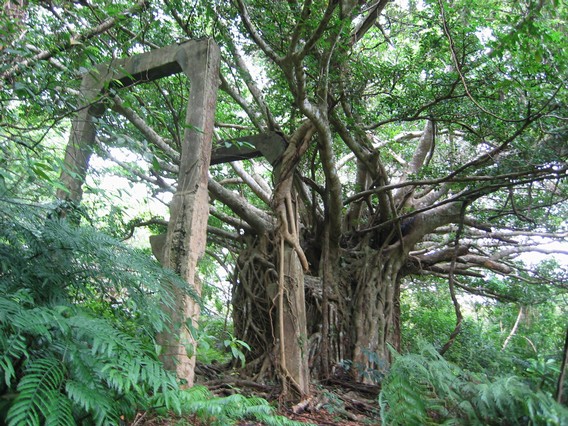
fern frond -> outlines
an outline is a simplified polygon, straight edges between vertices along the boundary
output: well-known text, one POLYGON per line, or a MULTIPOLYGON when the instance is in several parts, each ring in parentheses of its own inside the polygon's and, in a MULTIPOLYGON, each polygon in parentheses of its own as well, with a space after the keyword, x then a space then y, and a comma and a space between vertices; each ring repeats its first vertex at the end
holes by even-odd
POLYGON ((65 391, 69 399, 86 412, 97 412, 99 416, 105 417, 106 407, 112 406, 112 400, 104 390, 91 385, 92 386, 76 380, 68 380, 65 384, 65 391))
MULTIPOLYGON (((199 298, 177 274, 163 268, 146 254, 132 249, 88 226, 75 227, 64 221, 46 219, 45 214, 32 207, 21 208, 8 205, 0 198, 0 373, 8 393, 18 395, 8 401, 8 424, 72 424, 69 414, 90 424, 105 425, 119 425, 121 416, 128 416, 160 399, 169 407, 182 411, 182 399, 175 376, 164 370, 158 358, 153 340, 156 332, 170 326, 169 319, 163 307, 175 304, 173 288, 199 298)), ((3 411, 0 415, 0 424, 7 420, 3 411)))
POLYGON ((403 356, 397 355, 389 373, 384 382, 379 398, 382 422, 389 425, 428 424, 444 419, 444 424, 537 424, 563 426, 568 418, 568 409, 555 402, 551 397, 540 392, 533 392, 529 386, 518 378, 514 376, 490 380, 485 377, 478 377, 449 363, 441 357, 431 348, 423 348, 420 355, 412 354, 403 356))
POLYGON ((0 357, 0 372, 4 377, 4 383, 9 387, 11 382, 15 377, 16 373, 13 361, 18 360, 23 357, 27 357, 28 353, 26 349, 26 342, 24 337, 20 334, 7 334, 2 330, 0 330, 0 353, 3 353, 0 357))
POLYGON ((248 397, 238 394, 231 395, 227 397, 214 397, 207 388, 198 385, 189 389, 180 391, 179 394, 181 398, 182 408, 182 412, 187 413, 195 414, 203 421, 214 426, 222 426, 235 424, 241 420, 252 420, 260 422, 268 426, 310 426, 303 423, 297 422, 275 414, 275 410, 265 399, 256 397, 248 397))
POLYGON ((65 375, 65 370, 63 366, 57 359, 51 358, 47 358, 30 361, 20 382, 17 389, 19 393, 7 414, 8 426, 28 424, 33 425, 39 425, 41 420, 45 418, 50 414, 49 410, 54 399, 58 397, 60 387, 65 375))
POLYGON ((178 390, 177 381, 175 375, 163 369, 163 365, 158 361, 153 360, 148 357, 146 357, 139 362, 140 370, 140 380, 148 386, 152 394, 163 393, 167 394, 173 390, 178 390))
POLYGON ((4 295, 0 296, 0 324, 9 324, 12 317, 18 314, 21 310, 20 303, 12 299, 14 298, 9 298, 4 295))
POLYGON ((143 352, 141 342, 131 336, 116 329, 109 321, 104 319, 94 318, 85 312, 78 312, 78 314, 73 316, 68 319, 68 324, 72 328, 74 339, 80 342, 88 342, 93 355, 105 356, 110 358, 115 356, 120 352, 125 351, 129 353, 138 353, 143 352))
POLYGON ((427 394, 427 389, 418 383, 411 383, 407 375, 403 374, 391 375, 388 381, 383 382, 383 386, 384 392, 381 392, 380 407, 381 405, 381 417, 382 423, 391 425, 424 424, 428 424, 428 418, 426 410, 426 406, 423 395, 427 394))
POLYGON ((122 414, 118 408, 112 392, 96 383, 83 383, 76 380, 68 380, 65 385, 65 391, 68 397, 76 406, 81 408, 83 413, 87 413, 94 420, 96 425, 106 425, 104 424, 114 425, 119 424, 120 415, 122 414))
POLYGON ((45 426, 72 426, 76 424, 73 414, 71 401, 68 398, 61 394, 54 398, 45 420, 45 426))

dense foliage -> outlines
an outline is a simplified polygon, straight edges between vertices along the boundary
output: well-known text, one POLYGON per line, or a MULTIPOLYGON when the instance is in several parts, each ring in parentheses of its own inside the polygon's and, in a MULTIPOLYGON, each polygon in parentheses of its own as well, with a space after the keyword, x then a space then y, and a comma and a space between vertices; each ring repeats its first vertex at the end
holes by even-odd
POLYGON ((133 416, 137 410, 163 403, 172 406, 177 385, 176 377, 164 371, 157 357, 152 337, 170 321, 163 314, 162 304, 172 304, 167 282, 180 286, 186 284, 145 256, 88 227, 77 228, 64 221, 47 217, 44 211, 26 204, 15 205, 3 198, 1 208, 0 333, 3 411, 8 424, 73 424, 75 419, 90 418, 97 424, 117 424, 121 416, 133 416))
POLYGON ((474 374, 467 370, 463 370, 443 359, 432 346, 424 345, 419 353, 396 357, 389 375, 383 384, 380 400, 383 422, 390 425, 447 424, 494 425, 507 424, 564 425, 568 416, 568 409, 554 401, 550 394, 545 393, 536 387, 536 383, 529 384, 514 376, 488 377, 482 374, 474 374))
MULTIPOLYGON (((510 0, 304 1, 226 0, 55 1, 5 0, 0 19, 0 337, 3 414, 13 424, 89 417, 99 423, 111 423, 142 408, 164 405, 178 410, 192 398, 178 391, 175 378, 161 368, 154 335, 177 325, 162 308, 177 306, 171 284, 190 292, 177 278, 150 259, 146 236, 169 232, 167 206, 176 190, 181 151, 188 150, 186 112, 191 87, 183 74, 124 87, 114 80, 84 106, 80 79, 101 64, 191 39, 211 38, 221 52, 220 84, 215 116, 214 147, 251 147, 247 137, 280 134, 286 150, 274 165, 260 158, 209 167, 208 247, 201 264, 204 306, 198 356, 205 361, 230 361, 246 375, 282 385, 283 397, 302 398, 311 392, 309 380, 328 379, 343 365, 353 381, 383 382, 383 421, 404 424, 406 412, 417 422, 460 421, 497 423, 508 416, 519 423, 560 422, 565 410, 552 402, 551 395, 562 401, 562 363, 566 337, 568 168, 567 7, 563 1, 510 0), (78 156, 63 160, 75 116, 86 108, 93 111, 94 141, 79 141, 89 172, 83 177, 78 156), (118 239, 134 237, 145 255, 99 232, 103 229, 118 239), (82 190, 72 197, 69 181, 82 190), (443 358, 422 343, 425 338, 443 358)), ((265 402, 235 398, 193 407, 212 421, 232 421, 247 410, 271 417, 265 402)), ((201 402, 202 388, 192 394, 201 402)))

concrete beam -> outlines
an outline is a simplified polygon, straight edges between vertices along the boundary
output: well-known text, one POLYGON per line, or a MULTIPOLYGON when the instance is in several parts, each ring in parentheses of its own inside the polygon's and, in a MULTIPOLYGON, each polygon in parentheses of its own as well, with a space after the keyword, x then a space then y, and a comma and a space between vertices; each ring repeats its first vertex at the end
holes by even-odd
POLYGON ((188 59, 198 54, 206 48, 208 40, 191 40, 125 58, 116 59, 104 64, 98 65, 84 76, 84 83, 90 88, 94 98, 106 87, 126 87, 136 83, 148 82, 182 72, 186 73, 190 66, 188 59))
POLYGON ((82 197, 82 188, 95 144, 96 129, 94 123, 104 112, 105 106, 98 101, 102 93, 110 87, 118 88, 154 80, 181 72, 185 73, 193 84, 192 75, 196 81, 199 77, 193 69, 207 64, 207 59, 212 41, 207 39, 187 41, 126 58, 118 59, 97 66, 84 75, 81 85, 81 98, 78 107, 78 113, 72 124, 71 135, 66 149, 65 160, 66 168, 61 175, 61 180, 68 191, 58 190, 56 195, 58 199, 67 200, 79 203, 82 197))
POLYGON ((213 148, 211 159, 211 165, 260 157, 263 156, 274 166, 279 160, 287 145, 285 138, 280 133, 274 132, 269 132, 260 134, 223 141, 213 148))

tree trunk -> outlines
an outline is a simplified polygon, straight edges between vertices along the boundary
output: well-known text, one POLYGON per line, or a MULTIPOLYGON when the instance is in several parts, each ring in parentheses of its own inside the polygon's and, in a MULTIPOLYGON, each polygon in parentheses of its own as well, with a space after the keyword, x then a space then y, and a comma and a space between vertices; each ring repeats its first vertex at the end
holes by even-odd
POLYGON ((279 321, 277 329, 278 330, 277 345, 279 349, 280 370, 284 386, 283 392, 286 396, 291 389, 292 393, 291 398, 300 398, 309 394, 309 373, 307 359, 307 329, 305 307, 304 282, 304 275, 302 266, 296 252, 282 241, 280 255, 281 282, 279 286, 277 316, 279 321))
POLYGON ((368 382, 375 380, 385 373, 391 359, 388 345, 398 346, 398 337, 396 331, 399 327, 394 320, 398 320, 396 308, 399 287, 397 282, 403 258, 400 254, 393 253, 389 255, 367 248, 363 257, 354 262, 354 278, 349 284, 353 288, 351 310, 352 347, 348 349, 347 353, 352 353, 353 373, 356 379, 368 382))
MULTIPOLYGON (((235 290, 235 327, 239 337, 253 345, 258 344, 250 366, 252 370, 259 372, 258 378, 265 377, 270 366, 289 365, 287 350, 275 350, 275 341, 280 337, 277 320, 290 289, 277 279, 287 275, 279 269, 278 252, 283 250, 280 245, 284 238, 284 245, 307 263, 304 252, 311 261, 311 275, 303 278, 307 284, 305 312, 309 329, 307 352, 311 377, 325 379, 331 374, 349 373, 353 379, 369 382, 379 381, 391 362, 389 346, 400 349, 400 281, 410 270, 409 254, 411 249, 429 233, 441 226, 460 221, 463 203, 459 202, 445 203, 415 215, 405 223, 391 210, 396 208, 391 197, 381 195, 376 209, 353 215, 352 220, 342 220, 345 213, 341 203, 333 202, 340 198, 341 189, 335 172, 326 177, 326 185, 330 188, 325 199, 323 216, 308 210, 306 226, 302 227, 302 247, 298 247, 298 234, 300 227, 292 221, 290 189, 293 158, 301 158, 303 144, 293 137, 283 157, 274 199, 275 211, 279 221, 274 240, 256 241, 257 250, 251 250, 242 257, 239 272, 239 284, 235 290), (270 362, 258 361, 265 354, 271 354, 270 362), (341 222, 349 225, 342 231, 341 222)), ((327 144, 320 143, 320 155, 333 167, 331 137, 326 137, 327 144)), ((323 126, 318 136, 327 135, 323 126)), ((359 184, 367 185, 363 175, 359 184)), ((416 158, 416 164, 424 160, 416 158)))
POLYGON ((282 398, 290 400, 298 400, 309 394, 309 378, 307 341, 308 341, 304 287, 304 273, 307 263, 296 239, 297 231, 299 225, 295 205, 292 201, 292 191, 290 186, 283 185, 279 187, 282 202, 277 209, 280 225, 274 230, 255 237, 249 237, 247 247, 240 255, 237 264, 237 276, 233 296, 235 336, 251 345, 252 350, 248 357, 248 374, 254 374, 257 380, 278 380, 282 386, 282 398))
POLYGON ((247 342, 251 347, 251 351, 247 355, 247 365, 244 372, 257 380, 280 381, 283 387, 283 394, 286 399, 295 400, 309 394, 309 380, 306 321, 304 290, 304 274, 301 262, 294 250, 273 236, 264 235, 259 237, 249 237, 247 249, 241 252, 237 264, 236 284, 233 291, 233 307, 234 331, 237 338, 247 342))
MULTIPOLYGON (((336 273, 334 282, 326 290, 329 294, 327 303, 328 339, 319 327, 311 327, 310 332, 310 367, 315 378, 327 379, 326 367, 334 375, 345 378, 349 375, 352 379, 369 383, 378 381, 384 374, 391 360, 389 344, 398 350, 400 346, 400 308, 399 304, 400 290, 400 273, 405 257, 398 251, 380 251, 368 247, 361 250, 344 250, 335 267, 336 273)), ((308 324, 322 324, 325 320, 323 298, 323 279, 309 277, 307 289, 307 311, 309 315, 308 324)))
POLYGON ((275 171, 276 185, 273 204, 277 223, 270 236, 266 232, 253 240, 247 251, 240 254, 238 270, 238 284, 234 290, 234 320, 236 337, 247 342, 255 349, 251 355, 253 361, 250 366, 258 378, 278 378, 282 386, 282 398, 293 400, 309 395, 309 373, 308 366, 306 309, 304 289, 304 271, 308 270, 308 262, 300 245, 299 236, 300 223, 297 205, 298 201, 293 186, 294 170, 314 131, 310 123, 300 127, 290 139, 275 171))
MULTIPOLYGON (((255 373, 257 379, 274 379, 275 361, 284 356, 287 369, 295 366, 298 361, 309 361, 309 368, 314 379, 328 379, 326 369, 335 374, 342 374, 347 365, 346 361, 351 363, 349 374, 357 381, 370 382, 379 380, 386 371, 391 360, 389 344, 398 349, 400 345, 399 278, 404 256, 398 252, 385 253, 369 248, 362 251, 347 251, 343 253, 335 270, 339 271, 332 286, 327 289, 329 296, 327 310, 329 323, 327 340, 322 332, 323 316, 323 277, 308 276, 304 278, 307 284, 305 305, 307 332, 306 339, 297 333, 302 321, 301 301, 285 294, 285 340, 291 343, 282 354, 279 347, 278 307, 272 302, 278 300, 278 275, 273 256, 278 249, 266 239, 256 240, 254 250, 251 245, 241 256, 238 267, 239 275, 233 298, 235 332, 237 337, 250 343, 253 350, 249 357, 250 364, 248 373, 255 373), (323 350, 327 342, 327 353, 323 350)), ((285 256, 287 288, 293 288, 294 278, 299 280, 303 274, 291 248, 285 256)))
POLYGON ((236 264, 232 299, 234 330, 235 336, 249 344, 251 351, 246 354, 247 364, 245 370, 251 374, 256 374, 258 378, 266 375, 264 363, 271 363, 273 358, 271 351, 272 345, 272 336, 274 335, 273 308, 270 296, 277 293, 277 270, 273 257, 273 243, 266 233, 260 236, 245 236, 245 249, 241 251, 236 264))

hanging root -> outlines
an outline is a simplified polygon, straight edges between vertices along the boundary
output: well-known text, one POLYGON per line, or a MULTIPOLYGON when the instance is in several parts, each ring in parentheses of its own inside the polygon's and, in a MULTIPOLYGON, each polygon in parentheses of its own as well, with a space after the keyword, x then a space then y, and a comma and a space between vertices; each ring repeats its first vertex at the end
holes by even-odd
POLYGON ((309 264, 299 241, 297 222, 295 211, 290 194, 286 194, 283 203, 278 208, 278 214, 280 221, 279 230, 283 239, 293 248, 297 255, 304 271, 309 271, 309 264))

